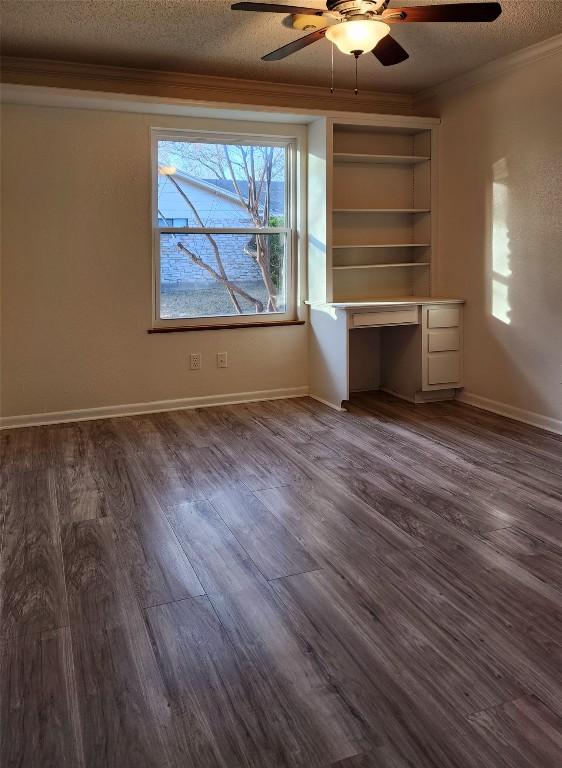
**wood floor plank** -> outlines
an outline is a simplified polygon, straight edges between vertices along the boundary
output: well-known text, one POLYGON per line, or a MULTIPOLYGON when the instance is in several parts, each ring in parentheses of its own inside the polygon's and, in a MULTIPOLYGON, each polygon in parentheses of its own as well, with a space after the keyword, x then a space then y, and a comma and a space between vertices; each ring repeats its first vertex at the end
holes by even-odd
POLYGON ((485 602, 473 591, 470 575, 464 580, 443 565, 436 557, 421 550, 417 550, 387 558, 388 567, 387 578, 392 579, 397 590, 402 590, 424 610, 443 631, 450 634, 468 654, 486 659, 487 665, 501 676, 518 682, 526 692, 532 692, 557 711, 561 709, 562 693, 562 681, 559 674, 560 662, 560 648, 551 643, 547 644, 541 634, 537 640, 534 621, 517 624, 517 616, 504 615, 502 608, 485 602), (514 632, 513 619, 517 628, 514 632))
MULTIPOLYGON (((326 738, 321 720, 321 711, 316 714, 297 695, 291 696, 267 660, 267 650, 257 647, 240 652, 231 642, 206 597, 188 600, 147 609, 147 618, 159 661, 173 706, 180 714, 184 729, 186 749, 186 764, 204 768, 253 766, 263 768, 290 768, 320 766, 334 755, 334 738, 326 738)), ((336 753, 345 754, 347 746, 343 742, 335 747, 336 753)))
POLYGON ((531 465, 528 459, 519 455, 515 446, 511 446, 509 451, 502 450, 501 440, 481 439, 465 420, 462 428, 448 419, 427 416, 428 409, 414 410, 405 408, 403 404, 397 404, 395 400, 374 397, 369 395, 354 396, 354 401, 358 401, 363 407, 399 420, 405 423, 415 432, 431 437, 434 441, 443 443, 459 453, 463 454, 479 465, 491 469, 499 475, 517 483, 524 477, 526 486, 534 493, 549 498, 559 506, 562 492, 560 488, 560 479, 544 473, 541 462, 537 460, 531 465))
POLYGON ((506 626, 516 627, 521 626, 533 627, 535 636, 558 641, 562 638, 562 596, 558 590, 552 588, 520 566, 514 561, 484 544, 468 542, 466 546, 461 543, 448 548, 442 547, 416 552, 416 562, 429 562, 434 570, 439 569, 457 583, 464 584, 477 595, 481 607, 503 616, 506 626))
POLYGON ((135 594, 131 583, 122 567, 114 523, 111 519, 106 518, 101 520, 88 520, 64 525, 62 536, 64 568, 69 610, 69 619, 71 624, 85 626, 89 624, 107 628, 126 622, 128 609, 135 606, 135 594))
POLYGON ((240 476, 245 486, 252 490, 257 490, 291 484, 307 485, 310 481, 310 474, 303 470, 302 464, 291 459, 280 446, 278 442, 262 438, 254 440, 240 452, 240 446, 235 444, 233 440, 229 435, 222 443, 222 450, 239 469, 240 476), (264 456, 268 457, 267 462, 262 461, 264 456))
POLYGON ((74 521, 102 518, 107 515, 107 503, 96 459, 96 451, 90 436, 91 431, 85 423, 62 425, 51 436, 57 500, 61 525, 74 521))
POLYGON ((265 507, 252 492, 223 493, 213 497, 212 505, 267 579, 273 579, 283 576, 313 570, 320 567, 318 563, 266 507, 265 507))
POLYGON ((84 762, 74 679, 74 673, 69 628, 63 628, 10 639, 0 647, 0 763, 4 768, 44 767, 55 768, 83 768, 84 762))
POLYGON ((300 745, 292 748, 292 762, 296 765, 317 766, 359 753, 368 745, 368 723, 347 700, 346 694, 339 690, 337 683, 327 672, 322 658, 316 654, 303 636, 301 622, 307 622, 304 613, 292 618, 269 585, 259 585, 245 591, 214 594, 209 598, 236 651, 246 669, 259 672, 260 677, 269 681, 276 692, 276 698, 270 709, 271 718, 286 718, 290 712, 291 722, 289 729, 300 745))
POLYGON ((210 447, 194 449, 182 449, 177 454, 184 472, 190 479, 196 491, 198 499, 210 499, 218 493, 248 489, 236 463, 226 454, 220 442, 210 447))
MULTIPOLYGON (((292 498, 298 509, 310 510, 315 513, 310 519, 320 522, 326 518, 347 527, 349 525, 367 537, 372 536, 376 551, 383 548, 400 550, 418 546, 418 541, 387 517, 387 499, 379 489, 374 497, 361 494, 362 483, 352 485, 358 492, 354 493, 351 489, 325 470, 323 462, 317 462, 310 470, 311 481, 306 485, 292 484, 254 492, 257 497, 268 497, 281 499, 285 494, 292 498)), ((399 506, 399 498, 389 499, 391 507, 399 506)), ((308 515, 304 513, 303 521, 307 521, 308 515)))
MULTIPOLYGON (((440 436, 437 440, 434 434, 424 434, 423 429, 411 429, 410 412, 406 410, 406 415, 399 418, 386 418, 373 404, 373 398, 367 398, 365 408, 359 407, 355 397, 348 410, 352 418, 347 428, 365 435, 371 440, 377 440, 385 445, 385 451, 408 460, 418 467, 435 469, 434 475, 439 483, 445 480, 456 484, 461 494, 465 487, 483 504, 497 514, 505 517, 505 525, 512 525, 518 520, 528 520, 529 511, 539 503, 542 512, 546 503, 553 504, 548 498, 530 491, 515 478, 502 477, 502 482, 498 484, 498 473, 491 468, 485 455, 480 455, 477 461, 464 451, 458 451, 440 436), (463 479, 462 484, 457 483, 460 475, 463 479)), ((558 511, 559 504, 553 505, 551 510, 558 511)), ((416 419, 415 424, 424 423, 423 419, 416 419)))
POLYGON ((56 502, 53 471, 41 469, 15 473, 9 476, 6 489, 6 514, 0 564, 1 635, 6 637, 62 627, 68 623, 58 512, 56 502))
POLYGON ((525 689, 508 676, 499 674, 496 665, 490 665, 465 644, 461 650, 459 640, 435 627, 434 616, 430 613, 424 613, 414 601, 406 603, 399 591, 387 576, 387 568, 379 569, 378 579, 372 580, 368 591, 332 574, 328 571, 305 574, 273 584, 273 590, 282 594, 289 593, 308 614, 315 603, 339 606, 340 618, 348 622, 350 627, 356 625, 385 662, 385 667, 401 669, 405 680, 410 676, 415 680, 408 686, 413 690, 421 681, 422 689, 434 699, 442 699, 464 715, 521 696, 525 689))
POLYGON ((183 741, 187 765, 233 767, 249 763, 266 750, 263 740, 263 728, 259 725, 251 696, 251 689, 247 690, 242 670, 225 633, 206 597, 201 597, 146 609, 147 623, 168 694, 177 722, 183 725, 183 741))
POLYGON ((393 751, 385 747, 381 747, 364 754, 350 757, 332 764, 326 768, 411 768, 411 763, 407 762, 393 751))
POLYGON ((57 430, 58 426, 42 426, 7 430, 0 433, 0 466, 4 471, 17 472, 45 469, 51 466, 51 444, 50 437, 52 432, 57 430))
POLYGON ((172 736, 173 730, 165 731, 161 721, 169 716, 168 705, 146 633, 140 621, 132 621, 128 623, 105 627, 93 624, 76 625, 71 628, 74 659, 86 768, 163 768, 174 764, 177 748, 172 736))
POLYGON ((399 756, 384 747, 380 747, 362 755, 355 755, 331 764, 328 768, 410 768, 411 763, 408 763, 399 756))
POLYGON ((87 768, 154 766, 158 768, 177 766, 182 750, 163 684, 126 565, 120 558, 121 550, 112 519, 89 520, 67 525, 62 536, 70 614, 73 655, 76 672, 77 699, 81 716, 81 731, 87 768))
POLYGON ((433 667, 422 671, 417 663, 418 674, 408 665, 406 656, 397 652, 394 644, 382 633, 376 616, 369 615, 366 621, 357 605, 339 585, 342 579, 322 571, 289 577, 272 582, 272 589, 289 608, 294 603, 307 618, 309 623, 299 622, 299 631, 311 654, 321 659, 336 689, 345 692, 346 700, 370 727, 372 746, 387 747, 408 765, 438 768, 442 766, 480 766, 488 764, 489 752, 483 740, 473 739, 462 716, 446 697, 436 695, 441 674, 433 667), (429 687, 426 682, 433 678, 434 682, 429 687))
POLYGON ((237 591, 247 589, 255 583, 264 581, 264 577, 246 551, 223 521, 209 502, 204 501, 181 505, 169 511, 168 515, 174 531, 189 559, 206 594, 233 590, 237 591))
MULTIPOLYGON (((257 492, 257 496, 285 527, 289 528, 305 549, 310 552, 322 566, 328 566, 338 573, 356 578, 363 583, 368 584, 372 578, 376 578, 377 567, 384 564, 384 557, 392 552, 399 551, 396 542, 375 533, 373 529, 362 523, 350 520, 333 501, 328 493, 319 489, 305 491, 292 486, 286 486, 257 492)), ((350 500, 347 512, 353 506, 350 500)))
POLYGON ((146 606, 203 594, 203 590, 162 509, 156 499, 147 480, 131 456, 124 458, 117 456, 107 460, 104 465, 105 473, 104 479, 109 513, 115 521, 121 556, 135 587, 141 605, 146 606))
POLYGON ((170 448, 174 453, 184 475, 195 490, 194 499, 208 499, 217 493, 230 490, 246 490, 237 461, 233 462, 223 449, 221 433, 222 428, 210 429, 204 415, 196 411, 191 411, 186 414, 182 412, 166 413, 167 419, 163 421, 163 429, 170 448))
POLYGON ((214 444, 213 436, 209 431, 208 426, 202 419, 205 409, 191 409, 187 411, 174 411, 166 414, 166 418, 158 421, 164 426, 168 439, 179 449, 184 448, 189 450, 194 449, 198 450, 210 447, 214 444))
POLYGON ((557 717, 535 697, 523 697, 512 702, 472 715, 469 719, 476 730, 483 735, 491 746, 514 768, 559 768, 562 751, 562 718, 557 717))
POLYGON ((457 402, 451 403, 444 402, 438 405, 444 417, 454 424, 462 431, 467 431, 492 444, 501 446, 506 454, 522 460, 530 461, 533 465, 540 466, 558 476, 562 476, 562 468, 560 464, 560 452, 562 448, 562 440, 560 436, 550 432, 506 418, 499 420, 493 414, 473 409, 467 414, 465 405, 457 402))
POLYGON ((204 493, 197 486, 193 475, 182 463, 174 451, 167 434, 167 421, 162 422, 160 417, 168 414, 150 414, 144 416, 130 417, 123 420, 123 430, 119 432, 128 451, 133 453, 138 464, 150 485, 152 492, 164 510, 181 503, 205 499, 204 493))
POLYGON ((559 546, 553 545, 516 527, 492 531, 482 534, 481 538, 489 543, 499 551, 511 557, 537 577, 546 583, 562 591, 562 537, 559 541, 559 546))
POLYGON ((361 470, 376 474, 388 481, 390 485, 399 489, 405 498, 417 498, 425 492, 430 508, 470 530, 479 531, 491 530, 511 524, 512 498, 503 505, 495 492, 490 499, 490 487, 486 487, 483 494, 477 493, 482 483, 479 473, 473 473, 473 481, 470 486, 459 486, 457 471, 448 477, 441 460, 435 461, 430 445, 422 447, 426 449, 421 455, 418 445, 413 451, 411 446, 401 441, 394 447, 392 440, 375 429, 359 428, 353 424, 346 424, 334 435, 330 430, 325 438, 321 433, 317 439, 327 442, 346 460, 361 470), (381 435, 386 439, 384 452, 378 451, 381 435))

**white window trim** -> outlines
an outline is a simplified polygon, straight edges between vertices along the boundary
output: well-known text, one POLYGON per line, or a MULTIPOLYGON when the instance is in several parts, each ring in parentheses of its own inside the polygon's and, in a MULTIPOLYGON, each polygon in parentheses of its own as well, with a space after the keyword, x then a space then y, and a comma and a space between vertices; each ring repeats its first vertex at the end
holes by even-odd
POLYGON ((151 220, 153 251, 153 312, 152 325, 154 329, 236 325, 285 323, 297 320, 298 251, 297 210, 297 166, 298 140, 296 136, 284 136, 268 134, 256 134, 186 129, 175 130, 151 128, 151 220), (158 140, 163 140, 194 141, 210 143, 230 143, 240 145, 263 144, 286 147, 285 226, 276 228, 238 228, 158 227, 158 140), (286 295, 287 307, 285 312, 263 312, 258 314, 222 315, 167 319, 160 318, 160 237, 161 233, 192 234, 286 234, 286 270, 285 279, 287 287, 286 295))

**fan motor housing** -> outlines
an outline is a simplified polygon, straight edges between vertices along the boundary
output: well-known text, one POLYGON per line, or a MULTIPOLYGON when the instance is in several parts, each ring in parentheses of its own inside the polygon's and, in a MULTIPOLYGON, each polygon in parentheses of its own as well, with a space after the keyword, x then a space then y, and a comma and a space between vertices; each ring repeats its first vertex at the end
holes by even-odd
POLYGON ((327 0, 326 4, 329 11, 335 11, 340 13, 345 16, 355 16, 357 15, 366 16, 378 14, 380 10, 384 9, 388 3, 388 0, 327 0))
POLYGON ((303 31, 313 31, 311 30, 322 28, 327 26, 330 20, 322 16, 316 16, 301 14, 294 14, 291 19, 291 26, 295 29, 303 31))

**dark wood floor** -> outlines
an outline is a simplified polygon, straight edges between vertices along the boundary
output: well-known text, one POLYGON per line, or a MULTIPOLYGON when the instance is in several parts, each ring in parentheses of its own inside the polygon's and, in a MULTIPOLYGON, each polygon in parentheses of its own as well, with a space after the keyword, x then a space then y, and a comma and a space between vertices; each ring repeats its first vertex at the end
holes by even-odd
POLYGON ((411 406, 386 396, 358 395, 347 413, 336 413, 306 398, 2 432, 1 709, 0 763, 3 767, 190 768, 558 768, 562 763, 562 438, 458 404, 411 406))

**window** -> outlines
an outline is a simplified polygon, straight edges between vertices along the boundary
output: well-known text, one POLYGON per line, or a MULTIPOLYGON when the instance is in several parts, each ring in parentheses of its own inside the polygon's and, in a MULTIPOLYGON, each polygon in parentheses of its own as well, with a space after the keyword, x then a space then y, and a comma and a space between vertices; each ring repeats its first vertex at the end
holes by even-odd
POLYGON ((294 220, 295 142, 287 139, 215 134, 203 135, 189 131, 174 132, 154 130, 154 167, 155 324, 159 326, 258 322, 292 319, 295 307, 293 258, 295 237, 294 220))

